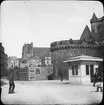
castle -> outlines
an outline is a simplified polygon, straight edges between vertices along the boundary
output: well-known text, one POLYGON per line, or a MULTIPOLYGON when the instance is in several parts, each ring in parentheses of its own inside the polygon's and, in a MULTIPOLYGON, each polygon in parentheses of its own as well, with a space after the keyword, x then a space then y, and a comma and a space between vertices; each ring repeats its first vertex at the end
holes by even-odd
POLYGON ((96 57, 102 57, 102 53, 103 51, 104 52, 103 50, 102 52, 102 47, 103 47, 104 50, 104 44, 104 34, 103 36, 104 32, 104 16, 100 18, 97 18, 97 17, 94 12, 91 21, 90 19, 91 27, 91 32, 88 26, 86 24, 86 26, 79 40, 71 40, 73 39, 68 40, 64 40, 53 42, 50 44, 51 55, 52 57, 53 69, 56 76, 60 76, 59 75, 61 72, 64 76, 64 78, 68 79, 68 64, 62 62, 68 58, 82 55, 86 55, 96 57))
MULTIPOLYGON (((30 61, 30 63, 35 61, 37 68, 40 67, 52 67, 53 70, 52 71, 56 78, 57 79, 61 73, 63 74, 64 78, 68 79, 68 65, 67 63, 63 63, 67 58, 74 57, 82 55, 84 55, 96 57, 101 57, 103 56, 104 48, 104 16, 98 19, 94 12, 91 21, 90 19, 91 27, 91 32, 87 24, 79 40, 71 40, 73 39, 68 40, 64 40, 52 42, 50 45, 50 48, 46 47, 33 47, 33 43, 32 42, 27 44, 25 43, 22 48, 22 58, 19 60, 21 68, 25 67, 30 61), (38 61, 38 65, 37 63, 38 61)), ((34 67, 32 71, 34 71, 33 74, 29 68, 30 72, 30 74, 27 74, 30 76, 31 74, 31 78, 36 77, 32 75, 35 73, 35 69, 34 67)), ((25 78, 23 73, 23 75, 21 75, 21 78, 25 78)), ((42 75, 41 74, 39 78, 42 77, 43 73, 42 75)), ((29 70, 25 71, 28 72, 28 71, 29 70)), ((26 79, 28 77, 27 75, 26 79)), ((39 71, 38 69, 37 71, 39 71)), ((22 71, 21 72, 22 74, 22 71)))

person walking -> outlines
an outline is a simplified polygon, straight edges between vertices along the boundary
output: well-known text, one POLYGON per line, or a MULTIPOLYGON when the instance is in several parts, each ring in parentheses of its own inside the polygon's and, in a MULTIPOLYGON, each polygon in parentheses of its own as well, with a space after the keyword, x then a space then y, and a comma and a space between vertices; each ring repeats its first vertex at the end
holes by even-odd
POLYGON ((14 92, 15 87, 14 80, 14 72, 13 65, 9 71, 8 75, 9 83, 9 92, 7 93, 11 94, 16 92, 14 92))
POLYGON ((99 92, 99 88, 102 93, 103 91, 103 74, 100 74, 99 72, 97 84, 97 88, 96 92, 99 92))
POLYGON ((97 84, 98 74, 98 68, 97 68, 95 73, 93 77, 94 81, 93 79, 93 87, 95 87, 96 82, 97 84))
POLYGON ((61 81, 63 81, 63 76, 61 72, 60 75, 61 81))

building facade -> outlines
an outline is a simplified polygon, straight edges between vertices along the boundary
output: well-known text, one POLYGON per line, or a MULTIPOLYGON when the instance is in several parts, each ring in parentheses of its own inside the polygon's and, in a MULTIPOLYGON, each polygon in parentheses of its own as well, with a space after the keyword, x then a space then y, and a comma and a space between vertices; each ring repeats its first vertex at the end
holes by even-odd
POLYGON ((19 77, 18 75, 19 80, 38 80, 47 79, 47 76, 51 74, 52 72, 53 74, 53 69, 51 59, 50 49, 47 47, 33 47, 33 43, 31 41, 30 45, 28 42, 27 44, 25 43, 22 48, 22 58, 19 59, 19 77))
POLYGON ((0 77, 7 75, 6 74, 7 69, 8 65, 7 63, 8 57, 6 53, 5 55, 5 50, 3 46, 2 47, 2 43, 0 43, 0 77))
POLYGON ((68 63, 69 66, 68 71, 69 78, 69 82, 73 84, 89 84, 93 83, 93 76, 98 68, 99 66, 99 62, 101 62, 104 60, 98 57, 95 57, 83 55, 80 56, 72 57, 68 59, 65 61, 64 62, 64 63, 68 63))
POLYGON ((104 51, 101 51, 100 45, 104 46, 104 34, 103 36, 104 28, 104 17, 98 18, 96 17, 95 13, 94 13, 91 20, 90 19, 91 27, 91 32, 87 25, 86 26, 79 40, 71 40, 73 39, 68 40, 64 40, 53 42, 50 44, 50 48, 52 57, 53 68, 54 74, 57 76, 55 77, 59 76, 60 72, 63 74, 64 78, 68 79, 68 64, 63 63, 63 61, 67 59, 67 58, 83 55, 85 55, 97 57, 102 56, 104 51), (99 49, 100 47, 100 51, 99 49))
POLYGON ((9 56, 8 59, 8 69, 12 67, 14 68, 15 67, 19 67, 19 61, 17 57, 13 56, 9 56))

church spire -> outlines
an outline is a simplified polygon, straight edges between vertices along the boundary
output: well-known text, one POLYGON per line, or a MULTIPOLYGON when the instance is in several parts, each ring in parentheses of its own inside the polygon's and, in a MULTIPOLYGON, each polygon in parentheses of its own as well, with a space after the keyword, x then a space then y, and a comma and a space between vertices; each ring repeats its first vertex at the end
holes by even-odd
POLYGON ((84 30, 80 38, 81 41, 85 40, 86 41, 92 40, 91 39, 91 33, 89 28, 88 25, 86 25, 84 30))
POLYGON ((95 13, 93 13, 92 20, 98 20, 98 19, 95 13))
POLYGON ((98 20, 98 19, 95 13, 93 13, 93 15, 90 21, 91 23, 98 20))

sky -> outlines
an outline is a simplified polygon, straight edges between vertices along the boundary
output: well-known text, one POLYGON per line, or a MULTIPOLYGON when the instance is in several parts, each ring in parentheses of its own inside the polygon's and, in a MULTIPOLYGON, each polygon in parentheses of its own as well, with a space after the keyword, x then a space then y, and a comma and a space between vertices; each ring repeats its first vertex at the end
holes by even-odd
POLYGON ((19 58, 21 58, 22 54, 22 48, 24 44, 25 43, 29 43, 33 42, 33 46, 36 47, 50 47, 50 44, 55 41, 64 40, 68 40, 71 38, 74 40, 79 39, 86 25, 88 25, 91 31, 90 19, 91 19, 94 12, 98 18, 100 18, 104 15, 103 12, 103 6, 101 2, 97 1, 64 1, 60 0, 52 1, 46 1, 42 0, 44 1, 3 1, 1 4, 0 25, 1 23, 0 32, 0 41, 5 49, 5 53, 9 56, 15 56, 19 58))

